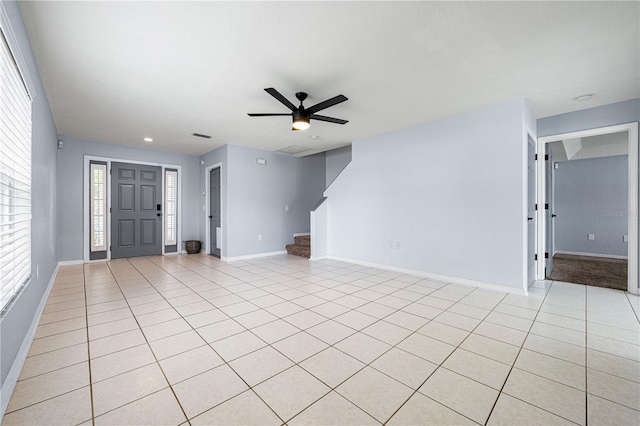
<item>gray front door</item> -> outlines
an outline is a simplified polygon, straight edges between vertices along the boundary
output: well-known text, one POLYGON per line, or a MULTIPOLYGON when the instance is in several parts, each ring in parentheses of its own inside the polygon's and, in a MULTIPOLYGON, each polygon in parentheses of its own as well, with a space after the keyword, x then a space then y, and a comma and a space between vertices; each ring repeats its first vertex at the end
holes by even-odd
POLYGON ((210 213, 209 217, 210 225, 210 254, 220 258, 221 251, 220 249, 221 243, 221 188, 220 167, 210 170, 210 213))
POLYGON ((119 163, 113 162, 111 173, 112 203, 111 226, 111 259, 141 256, 162 255, 162 167, 135 164, 119 163))

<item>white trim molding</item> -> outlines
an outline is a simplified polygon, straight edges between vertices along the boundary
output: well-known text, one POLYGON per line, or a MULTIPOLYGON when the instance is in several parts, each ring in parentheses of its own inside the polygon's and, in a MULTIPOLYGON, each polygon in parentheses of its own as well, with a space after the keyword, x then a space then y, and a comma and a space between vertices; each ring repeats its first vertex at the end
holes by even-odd
POLYGON ((0 424, 8 406, 12 393, 16 385, 22 369, 35 336, 37 328, 45 306, 58 273, 61 263, 59 262, 56 266, 53 272, 37 308, 34 316, 6 378, 0 390, 1 399, 0 404, 0 424))
MULTIPOLYGON (((76 259, 78 260, 73 260, 59 261, 58 264, 60 266, 69 266, 82 264, 86 263, 88 263, 81 259, 76 259)), ((90 261, 91 262, 96 262, 101 261, 99 262, 104 262, 107 260, 105 259, 98 259, 100 260, 90 261)))
POLYGON ((488 290, 524 296, 528 296, 528 290, 516 287, 508 287, 490 283, 463 278, 431 273, 423 271, 370 262, 354 259, 328 255, 325 259, 340 261, 370 267, 413 275, 436 281, 463 285, 467 286, 480 288, 488 290))
MULTIPOLYGON (((623 132, 627 132, 628 138, 628 233, 629 238, 628 247, 628 278, 627 291, 634 294, 639 294, 638 279, 638 245, 639 241, 638 226, 638 193, 639 189, 638 156, 638 122, 630 123, 548 136, 538 138, 538 147, 537 152, 542 156, 546 151, 546 144, 562 140, 579 138, 623 132)), ((537 253, 544 253, 546 245, 546 215, 544 209, 537 209, 537 253)), ((546 196, 546 178, 544 161, 539 161, 536 168, 537 176, 537 202, 539 206, 544 205, 546 196)), ((540 255, 536 267, 536 280, 545 280, 544 257, 540 255)))
POLYGON ((220 260, 227 262, 232 262, 236 261, 253 259, 281 255, 287 254, 286 249, 281 251, 277 251, 261 253, 239 256, 230 257, 226 257, 222 256, 220 260))
POLYGON ((294 238, 300 236, 309 236, 311 235, 310 232, 305 232, 301 233, 294 233, 293 236, 294 238))

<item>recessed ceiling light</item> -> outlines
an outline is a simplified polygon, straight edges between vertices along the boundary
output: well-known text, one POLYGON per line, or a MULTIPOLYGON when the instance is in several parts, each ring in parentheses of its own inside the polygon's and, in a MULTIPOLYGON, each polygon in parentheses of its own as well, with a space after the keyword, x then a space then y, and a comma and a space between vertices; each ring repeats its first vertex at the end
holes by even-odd
POLYGON ((320 136, 316 135, 311 135, 308 137, 315 140, 320 138, 320 136))
POLYGON ((589 93, 591 94, 587 94, 579 96, 574 98, 577 102, 584 102, 591 99, 593 97, 593 93, 589 93))
POLYGON ((149 137, 145 137, 143 140, 146 142, 153 142, 153 139, 149 137))

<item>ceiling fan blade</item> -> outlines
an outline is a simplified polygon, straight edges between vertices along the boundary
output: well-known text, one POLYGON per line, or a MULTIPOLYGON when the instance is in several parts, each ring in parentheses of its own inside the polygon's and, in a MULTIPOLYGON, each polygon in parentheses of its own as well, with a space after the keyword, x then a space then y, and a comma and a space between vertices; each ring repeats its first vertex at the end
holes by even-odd
POLYGON ((267 116, 291 116, 291 113, 248 113, 248 115, 252 117, 267 116))
POLYGON ((312 114, 319 111, 330 107, 340 103, 348 100, 348 98, 343 95, 339 95, 324 101, 305 109, 306 113, 312 114))
POLYGON ((288 100, 274 88, 265 88, 264 90, 275 98, 283 104, 292 111, 296 111, 297 107, 292 103, 288 100))
POLYGON ((330 117, 314 114, 310 114, 310 118, 315 120, 322 121, 339 124, 344 124, 348 123, 348 120, 346 120, 330 117))

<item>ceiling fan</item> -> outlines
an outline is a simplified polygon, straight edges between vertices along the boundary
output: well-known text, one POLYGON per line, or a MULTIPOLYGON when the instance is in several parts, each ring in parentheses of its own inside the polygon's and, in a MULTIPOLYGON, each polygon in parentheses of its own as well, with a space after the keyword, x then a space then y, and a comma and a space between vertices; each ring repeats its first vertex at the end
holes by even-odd
POLYGON ((304 92, 299 92, 295 94, 296 98, 301 102, 298 108, 274 88, 265 88, 264 90, 291 110, 291 113, 248 113, 250 117, 265 116, 292 116, 293 121, 292 130, 304 130, 310 127, 310 119, 339 124, 345 124, 349 121, 331 117, 315 114, 320 111, 345 101, 349 99, 343 95, 339 95, 307 108, 303 107, 303 101, 309 96, 304 92))

